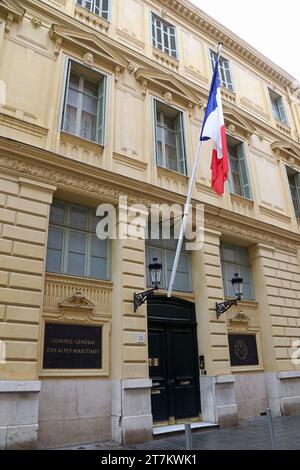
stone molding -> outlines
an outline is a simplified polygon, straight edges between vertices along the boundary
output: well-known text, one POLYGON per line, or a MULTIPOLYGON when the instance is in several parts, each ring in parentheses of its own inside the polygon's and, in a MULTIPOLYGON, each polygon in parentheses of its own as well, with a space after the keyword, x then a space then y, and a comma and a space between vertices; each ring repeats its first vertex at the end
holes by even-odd
POLYGON ((4 10, 7 16, 6 17, 5 32, 9 33, 12 24, 14 20, 18 22, 22 19, 26 12, 26 9, 20 6, 18 1, 12 0, 1 0, 0 6, 0 10, 4 10))
POLYGON ((49 32, 50 38, 55 41, 58 46, 56 53, 58 54, 61 47, 64 42, 69 42, 83 48, 88 49, 89 52, 93 52, 105 60, 124 69, 130 67, 130 61, 126 59, 124 55, 118 50, 106 36, 90 32, 83 29, 74 28, 69 26, 64 26, 56 24, 53 24, 49 32))
POLYGON ((158 71, 148 68, 140 67, 136 70, 135 75, 136 79, 142 83, 142 84, 146 82, 158 86, 162 87, 164 91, 170 92, 182 99, 194 105, 199 105, 202 101, 199 93, 195 89, 195 87, 188 86, 183 84, 176 76, 171 73, 167 73, 158 71))
MULTIPOLYGON (((58 187, 68 189, 73 188, 78 192, 84 192, 100 198, 104 201, 114 203, 118 202, 120 196, 128 195, 128 202, 131 204, 144 204, 148 206, 154 204, 167 200, 175 202, 173 193, 157 188, 157 192, 155 198, 151 199, 141 195, 146 191, 144 182, 140 187, 135 181, 136 191, 134 192, 128 188, 128 177, 117 176, 122 185, 117 186, 116 175, 114 175, 115 183, 114 189, 108 182, 107 175, 102 174, 101 178, 92 177, 86 169, 86 175, 82 177, 82 164, 80 167, 81 175, 60 169, 52 168, 7 156, 2 155, 0 150, 0 167, 6 170, 9 170, 46 181, 50 181, 58 187)), ((252 219, 246 220, 241 216, 236 216, 234 222, 230 211, 226 217, 226 210, 222 216, 219 209, 207 206, 205 214, 205 222, 207 227, 223 233, 235 234, 254 243, 263 243, 267 244, 290 251, 295 251, 300 243, 299 235, 277 228, 278 234, 274 233, 274 227, 270 227, 271 232, 269 232, 266 224, 256 221, 256 227, 253 227, 253 223, 252 219)), ((29 147, 22 144, 22 154, 24 159, 24 152, 29 147)), ((175 200, 180 203, 184 203, 184 195, 175 200)), ((34 156, 30 153, 31 158, 34 156)))

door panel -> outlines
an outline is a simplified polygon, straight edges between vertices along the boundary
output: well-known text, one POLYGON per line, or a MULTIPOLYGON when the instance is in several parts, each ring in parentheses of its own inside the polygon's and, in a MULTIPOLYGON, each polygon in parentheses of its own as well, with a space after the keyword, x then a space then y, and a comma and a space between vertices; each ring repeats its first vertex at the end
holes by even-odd
POLYGON ((149 370, 150 376, 153 382, 152 387, 151 396, 153 415, 153 421, 168 421, 169 417, 168 404, 167 377, 167 368, 166 361, 167 357, 166 350, 166 336, 164 328, 149 328, 149 370))
POLYGON ((200 411, 200 395, 197 344, 195 326, 169 324, 165 321, 161 322, 152 322, 150 319, 148 328, 149 336, 149 367, 150 377, 153 382, 151 395, 152 403, 153 422, 168 422, 172 425, 177 421, 199 417, 200 411))
POLYGON ((190 418, 197 417, 199 413, 199 402, 198 398, 199 394, 199 386, 196 361, 195 350, 194 337, 192 328, 172 328, 170 332, 172 339, 172 352, 171 350, 174 384, 175 419, 180 420, 186 418, 190 418))

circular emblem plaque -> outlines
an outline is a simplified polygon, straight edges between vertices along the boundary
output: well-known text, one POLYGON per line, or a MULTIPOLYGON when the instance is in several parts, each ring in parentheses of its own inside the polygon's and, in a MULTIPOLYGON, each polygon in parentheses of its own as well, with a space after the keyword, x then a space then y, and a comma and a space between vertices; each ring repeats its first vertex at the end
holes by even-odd
POLYGON ((241 360, 246 360, 248 356, 248 349, 247 345, 244 341, 240 340, 238 340, 235 345, 235 355, 241 360))

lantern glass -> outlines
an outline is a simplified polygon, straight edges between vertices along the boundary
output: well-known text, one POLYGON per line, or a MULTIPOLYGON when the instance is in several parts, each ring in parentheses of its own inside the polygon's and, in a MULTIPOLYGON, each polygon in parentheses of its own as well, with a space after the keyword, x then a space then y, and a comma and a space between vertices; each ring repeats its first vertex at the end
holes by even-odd
POLYGON ((150 265, 149 263, 149 268, 151 280, 151 282, 154 287, 158 287, 160 285, 161 281, 162 268, 162 264, 160 263, 158 263, 158 259, 157 258, 153 258, 153 261, 150 265))
POLYGON ((242 296, 242 294, 243 278, 239 277, 239 275, 240 274, 236 273, 234 278, 232 280, 232 284, 234 292, 236 296, 236 297, 241 298, 242 296))

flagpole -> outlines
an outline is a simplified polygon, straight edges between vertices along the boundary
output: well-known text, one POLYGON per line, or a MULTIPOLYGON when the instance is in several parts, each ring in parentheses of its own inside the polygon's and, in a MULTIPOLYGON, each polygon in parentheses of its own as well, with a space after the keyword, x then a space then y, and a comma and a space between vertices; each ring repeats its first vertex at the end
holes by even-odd
POLYGON ((196 178, 202 144, 202 141, 199 141, 194 164, 192 174, 190 178, 188 191, 181 228, 179 236, 175 258, 174 260, 172 272, 167 296, 170 298, 172 295, 173 288, 177 271, 180 256, 187 222, 189 216, 191 204, 193 189, 196 178))
MULTIPOLYGON (((202 145, 202 141, 200 139, 197 149, 193 168, 189 183, 187 198, 185 205, 183 218, 180 232, 178 240, 177 248, 175 257, 171 276, 167 296, 169 298, 171 298, 179 261, 183 242, 186 226, 190 211, 192 195, 197 173, 202 145)), ((220 42, 218 45, 218 60, 220 57, 221 51, 224 44, 220 42)))

